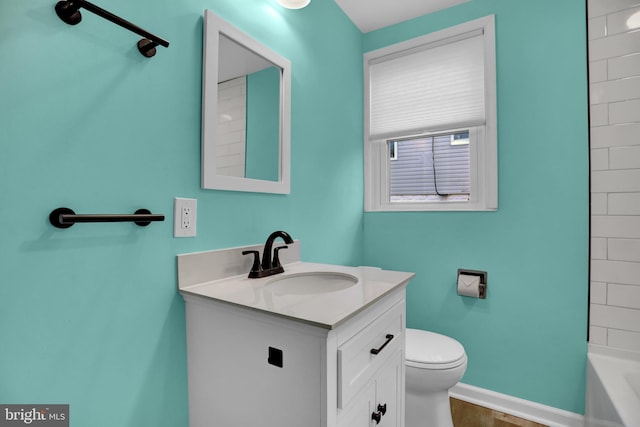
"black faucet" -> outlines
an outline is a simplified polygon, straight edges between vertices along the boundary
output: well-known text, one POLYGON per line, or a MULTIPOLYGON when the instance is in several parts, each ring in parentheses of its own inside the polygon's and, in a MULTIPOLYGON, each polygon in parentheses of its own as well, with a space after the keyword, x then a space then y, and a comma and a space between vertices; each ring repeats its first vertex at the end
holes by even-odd
POLYGON ((275 231, 269 235, 265 244, 262 259, 262 263, 260 263, 259 252, 254 250, 242 252, 243 255, 252 254, 254 255, 254 262, 248 277, 251 278, 258 278, 265 277, 284 272, 284 269, 280 263, 278 251, 289 247, 287 246, 282 246, 278 247, 273 250, 273 243, 278 238, 282 238, 286 244, 293 244, 294 242, 290 235, 284 231, 275 231))

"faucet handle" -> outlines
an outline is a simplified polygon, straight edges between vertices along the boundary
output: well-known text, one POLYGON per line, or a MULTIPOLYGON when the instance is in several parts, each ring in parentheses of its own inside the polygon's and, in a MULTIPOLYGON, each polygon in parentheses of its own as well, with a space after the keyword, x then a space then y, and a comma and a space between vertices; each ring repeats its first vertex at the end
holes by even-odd
POLYGON ((272 268, 276 268, 281 267, 280 261, 279 258, 279 253, 278 255, 279 250, 284 249, 288 249, 288 246, 285 245, 285 246, 276 247, 274 250, 274 256, 272 264, 272 268))
POLYGON ((247 255, 252 254, 254 255, 253 266, 252 264, 251 270, 249 274, 249 277, 258 277, 255 275, 261 271, 260 258, 260 256, 259 251, 255 250, 247 250, 242 252, 243 255, 247 255))

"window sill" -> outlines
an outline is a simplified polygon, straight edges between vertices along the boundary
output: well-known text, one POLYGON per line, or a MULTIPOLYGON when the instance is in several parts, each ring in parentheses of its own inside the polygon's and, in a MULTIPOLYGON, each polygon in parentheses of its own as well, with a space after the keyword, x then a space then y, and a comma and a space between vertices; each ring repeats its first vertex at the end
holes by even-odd
POLYGON ((481 203, 461 202, 452 202, 420 203, 402 203, 384 204, 374 208, 366 208, 365 212, 434 212, 457 211, 462 211, 471 212, 475 211, 482 212, 494 212, 498 210, 497 206, 485 206, 481 203))

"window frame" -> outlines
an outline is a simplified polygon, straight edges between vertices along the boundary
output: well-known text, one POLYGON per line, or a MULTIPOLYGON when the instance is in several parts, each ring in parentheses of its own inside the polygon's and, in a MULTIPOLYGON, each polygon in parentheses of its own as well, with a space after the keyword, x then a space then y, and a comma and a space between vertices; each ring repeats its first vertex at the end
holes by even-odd
POLYGON ((493 211, 498 209, 497 128, 496 100, 495 21, 494 14, 379 49, 364 54, 364 102, 364 155, 365 189, 364 205, 365 211, 493 211), (370 139, 370 80, 369 64, 386 56, 395 57, 402 52, 418 48, 424 45, 446 41, 477 30, 483 30, 484 62, 485 125, 451 129, 427 129, 419 134, 399 135, 382 139, 370 139), (388 141, 406 139, 458 131, 462 129, 469 129, 469 135, 471 162, 470 169, 471 193, 469 201, 399 202, 390 202, 390 177, 388 141))

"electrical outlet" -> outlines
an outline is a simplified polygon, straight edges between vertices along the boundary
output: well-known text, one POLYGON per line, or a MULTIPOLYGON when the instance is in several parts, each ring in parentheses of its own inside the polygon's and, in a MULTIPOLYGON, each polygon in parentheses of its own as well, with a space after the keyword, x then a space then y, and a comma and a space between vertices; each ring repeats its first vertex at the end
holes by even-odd
POLYGON ((197 199, 177 198, 174 199, 174 237, 196 237, 197 206, 197 199))
POLYGON ((185 204, 184 204, 181 209, 181 221, 180 228, 183 230, 190 230, 191 228, 191 224, 192 212, 191 207, 185 204))

